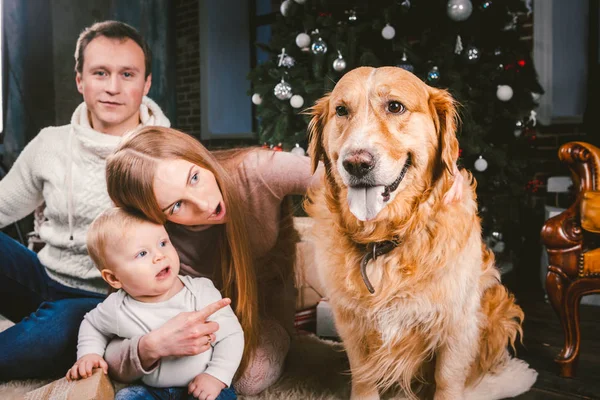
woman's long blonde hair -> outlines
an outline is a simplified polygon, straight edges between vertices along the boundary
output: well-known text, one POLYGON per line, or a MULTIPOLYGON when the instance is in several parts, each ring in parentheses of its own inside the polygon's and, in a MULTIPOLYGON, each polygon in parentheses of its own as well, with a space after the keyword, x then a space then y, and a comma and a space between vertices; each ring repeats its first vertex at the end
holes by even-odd
POLYGON ((223 196, 228 215, 228 223, 213 228, 219 236, 219 246, 221 254, 222 290, 223 296, 232 298, 232 305, 244 331, 245 339, 244 355, 238 373, 243 373, 255 351, 258 341, 259 317, 257 280, 251 251, 248 242, 247 220, 241 209, 241 202, 228 173, 212 154, 199 142, 189 135, 171 128, 150 126, 144 128, 124 140, 113 155, 108 158, 106 173, 108 192, 115 205, 142 213, 154 223, 166 224, 167 218, 157 202, 154 192, 154 177, 158 161, 182 159, 211 171, 215 177, 223 196))

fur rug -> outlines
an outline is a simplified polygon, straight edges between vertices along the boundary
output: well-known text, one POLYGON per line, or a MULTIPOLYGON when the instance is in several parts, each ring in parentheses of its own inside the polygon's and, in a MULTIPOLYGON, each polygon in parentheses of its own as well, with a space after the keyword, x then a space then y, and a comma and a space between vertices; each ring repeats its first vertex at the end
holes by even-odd
MULTIPOLYGON (((340 343, 321 339, 311 335, 299 335, 292 342, 292 346, 286 362, 286 369, 281 379, 269 389, 257 396, 240 396, 240 400, 341 400, 350 398, 350 382, 348 361, 340 343)), ((27 392, 47 384, 48 380, 29 380, 25 381, 16 381, 0 384, 0 399, 18 399, 27 392)), ((0 318, 0 332, 13 324, 0 318)))

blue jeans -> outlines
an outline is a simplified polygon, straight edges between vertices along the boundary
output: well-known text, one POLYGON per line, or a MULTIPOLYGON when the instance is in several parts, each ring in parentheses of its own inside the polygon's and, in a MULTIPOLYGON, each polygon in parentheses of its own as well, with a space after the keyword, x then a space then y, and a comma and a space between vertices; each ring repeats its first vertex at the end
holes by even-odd
POLYGON ((17 324, 0 333, 0 380, 40 378, 48 379, 63 376, 76 360, 76 352, 78 331, 84 315, 105 299, 104 295, 67 287, 51 279, 46 273, 36 254, 0 231, 0 314, 17 324))
MULTIPOLYGON (((180 400, 191 400, 196 398, 189 394, 187 388, 183 388, 179 387, 175 388, 156 388, 141 384, 127 387, 116 393, 115 400, 180 400)), ((229 387, 222 390, 219 395, 215 400, 233 400, 237 399, 237 395, 232 387, 229 387)))

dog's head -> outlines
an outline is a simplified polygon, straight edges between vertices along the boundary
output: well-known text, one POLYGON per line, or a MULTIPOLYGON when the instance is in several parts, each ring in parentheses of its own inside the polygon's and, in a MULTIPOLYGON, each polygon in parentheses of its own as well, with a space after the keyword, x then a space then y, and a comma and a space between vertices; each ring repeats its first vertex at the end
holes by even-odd
POLYGON ((448 92, 427 86, 419 78, 401 68, 387 67, 380 68, 360 67, 347 73, 337 84, 330 94, 320 99, 310 111, 313 117, 309 125, 309 150, 315 170, 319 161, 323 161, 333 184, 339 186, 341 194, 345 194, 350 211, 358 220, 369 221, 386 216, 381 211, 391 204, 403 203, 412 204, 417 197, 422 197, 445 174, 451 174, 458 157, 458 142, 455 135, 457 114, 454 101, 448 92))

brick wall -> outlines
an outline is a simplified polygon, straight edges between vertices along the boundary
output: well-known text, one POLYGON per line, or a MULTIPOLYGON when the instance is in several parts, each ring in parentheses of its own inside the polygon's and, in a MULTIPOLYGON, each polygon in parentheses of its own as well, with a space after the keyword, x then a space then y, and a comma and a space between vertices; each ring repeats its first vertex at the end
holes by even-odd
POLYGON ((200 60, 199 37, 199 0, 175 0, 176 55, 177 120, 174 127, 199 138, 200 134, 200 60))

